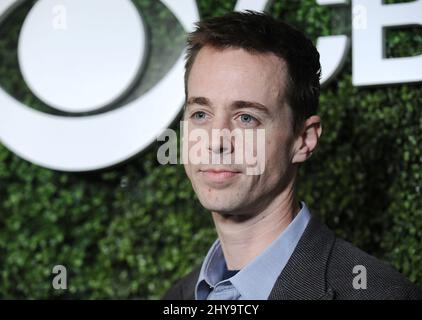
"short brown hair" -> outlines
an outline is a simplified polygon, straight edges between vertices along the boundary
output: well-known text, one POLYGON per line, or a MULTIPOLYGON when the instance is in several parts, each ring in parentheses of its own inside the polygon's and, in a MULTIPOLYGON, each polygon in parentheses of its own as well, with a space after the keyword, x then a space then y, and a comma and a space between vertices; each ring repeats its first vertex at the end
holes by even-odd
POLYGON ((298 134, 305 120, 310 116, 316 114, 319 102, 321 68, 319 60, 319 54, 312 42, 303 33, 287 23, 274 19, 268 14, 248 10, 243 12, 231 12, 219 17, 215 17, 198 22, 194 31, 188 35, 185 71, 185 88, 186 100, 188 96, 187 87, 189 74, 196 57, 200 49, 205 46, 210 46, 221 49, 230 48, 241 48, 253 53, 273 53, 285 61, 288 68, 288 80, 286 90, 287 103, 291 106, 293 117, 293 128, 294 134, 298 134))

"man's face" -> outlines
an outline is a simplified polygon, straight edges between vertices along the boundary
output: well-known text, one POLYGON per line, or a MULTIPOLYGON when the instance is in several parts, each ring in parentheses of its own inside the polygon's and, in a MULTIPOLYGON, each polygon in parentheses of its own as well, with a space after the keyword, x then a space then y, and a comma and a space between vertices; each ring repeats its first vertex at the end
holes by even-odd
POLYGON ((187 142, 188 136, 184 135, 184 141, 190 151, 195 144, 204 143, 204 148, 211 158, 212 155, 232 159, 233 164, 201 164, 185 163, 185 170, 200 201, 206 209, 224 214, 241 215, 249 215, 261 209, 280 193, 292 177, 292 146, 294 141, 291 122, 292 117, 290 109, 284 102, 285 86, 287 68, 283 60, 272 54, 251 54, 242 49, 229 48, 222 50, 204 46, 198 53, 191 69, 187 84, 188 94, 184 119, 187 123, 189 135, 195 129, 203 129, 208 133, 209 143, 198 141, 187 142), (247 163, 235 164, 233 159, 240 153, 247 152, 246 148, 239 148, 232 138, 212 139, 212 129, 244 131, 248 130, 257 133, 258 129, 265 129, 265 152, 255 143, 253 148, 255 153, 261 153, 257 160, 264 171, 260 174, 247 174, 247 163))

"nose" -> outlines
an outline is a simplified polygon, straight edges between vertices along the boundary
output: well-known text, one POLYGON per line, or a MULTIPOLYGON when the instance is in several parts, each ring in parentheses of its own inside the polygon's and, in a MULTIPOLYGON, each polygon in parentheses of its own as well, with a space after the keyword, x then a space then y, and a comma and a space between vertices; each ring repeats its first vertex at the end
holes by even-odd
POLYGON ((221 115, 222 116, 215 117, 212 123, 210 140, 209 151, 217 155, 231 154, 234 150, 232 140, 230 120, 227 116, 221 115))

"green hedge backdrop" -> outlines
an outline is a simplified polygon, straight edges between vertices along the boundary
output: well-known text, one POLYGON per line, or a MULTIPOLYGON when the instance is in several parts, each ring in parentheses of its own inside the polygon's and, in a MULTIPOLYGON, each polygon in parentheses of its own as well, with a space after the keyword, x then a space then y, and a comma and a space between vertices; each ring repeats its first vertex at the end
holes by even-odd
MULTIPOLYGON (((180 165, 160 166, 156 160, 157 142, 143 153, 116 167, 91 173, 66 173, 45 169, 21 159, 0 144, 0 298, 159 298, 170 285, 200 262, 216 235, 209 214, 200 206, 180 165), (58 264, 66 265, 68 274, 68 290, 52 290, 52 267, 58 264)), ((299 197, 342 237, 381 259, 388 261, 415 283, 422 284, 422 116, 422 84, 408 84, 361 88, 353 87, 351 81, 351 52, 337 79, 322 90, 320 111, 323 121, 323 134, 317 151, 309 162, 301 168, 298 187, 299 197)), ((158 1, 134 0, 147 23, 151 39, 150 56, 146 70, 140 81, 141 90, 146 91, 165 74, 183 48, 185 36, 175 17, 158 1)), ((351 7, 318 7, 314 0, 275 0, 268 9, 271 14, 294 24, 303 30, 314 40, 320 35, 351 34, 351 7)), ((52 113, 60 113, 44 105, 28 90, 18 70, 16 47, 21 23, 35 1, 29 0, 15 10, 0 25, 0 85, 8 92, 33 108, 52 113)), ((387 56, 394 57, 422 54, 422 31, 416 28, 387 29, 387 56)), ((219 15, 234 8, 235 1, 197 0, 202 18, 219 15)))

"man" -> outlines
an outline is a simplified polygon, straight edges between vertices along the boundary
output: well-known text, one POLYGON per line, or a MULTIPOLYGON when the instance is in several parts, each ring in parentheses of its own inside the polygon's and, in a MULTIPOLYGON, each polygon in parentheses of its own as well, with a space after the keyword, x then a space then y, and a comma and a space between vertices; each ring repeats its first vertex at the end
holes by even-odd
MULTIPOLYGON (((247 174, 246 163, 209 162, 211 164, 186 161, 185 170, 202 205, 211 212, 219 238, 211 247, 202 265, 181 280, 166 294, 165 299, 412 299, 420 298, 420 290, 390 267, 338 238, 310 212, 305 203, 297 201, 295 197, 295 181, 298 165, 307 160, 315 149, 322 130, 320 117, 316 115, 318 105, 320 70, 319 55, 313 44, 300 31, 265 14, 250 11, 234 13, 200 22, 196 30, 189 35, 185 79, 186 101, 184 116, 188 134, 197 129, 205 130, 211 136, 211 130, 265 131, 264 147, 253 149, 262 156, 257 158, 257 165, 263 169, 257 174, 247 174)), ((246 153, 233 142, 232 136, 223 135, 206 143, 207 156, 232 160, 239 153, 246 153)), ((188 150, 193 147, 188 140, 188 150)))

